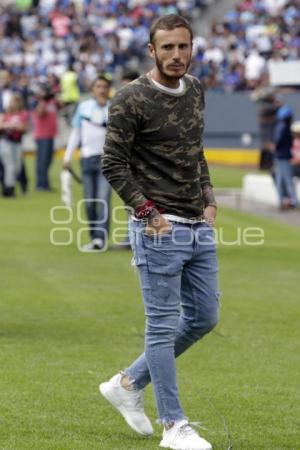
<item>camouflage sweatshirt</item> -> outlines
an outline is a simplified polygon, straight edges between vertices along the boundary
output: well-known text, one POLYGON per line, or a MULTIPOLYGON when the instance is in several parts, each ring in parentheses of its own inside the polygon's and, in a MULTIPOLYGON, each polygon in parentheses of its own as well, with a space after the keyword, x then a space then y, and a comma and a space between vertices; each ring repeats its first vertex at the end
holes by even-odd
POLYGON ((180 94, 166 92, 155 85, 147 75, 143 75, 121 89, 114 98, 110 107, 103 161, 103 173, 126 204, 134 209, 141 206, 146 200, 152 200, 158 209, 166 213, 188 218, 202 218, 204 206, 215 203, 207 165, 203 152, 204 96, 200 82, 189 74, 183 77, 185 88, 180 94))

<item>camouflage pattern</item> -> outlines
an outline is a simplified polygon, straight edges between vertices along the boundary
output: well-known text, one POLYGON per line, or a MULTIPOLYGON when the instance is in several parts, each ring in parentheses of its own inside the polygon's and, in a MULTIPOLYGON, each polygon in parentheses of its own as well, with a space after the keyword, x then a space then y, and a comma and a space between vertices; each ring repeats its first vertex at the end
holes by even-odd
POLYGON ((134 209, 140 206, 148 199, 153 200, 156 206, 167 213, 189 218, 202 218, 205 205, 215 203, 207 165, 204 155, 202 138, 204 125, 204 96, 202 86, 197 79, 189 75, 184 75, 185 90, 179 94, 167 93, 155 86, 147 75, 143 75, 136 80, 123 87, 114 98, 110 110, 103 159, 103 173, 126 204, 134 209))

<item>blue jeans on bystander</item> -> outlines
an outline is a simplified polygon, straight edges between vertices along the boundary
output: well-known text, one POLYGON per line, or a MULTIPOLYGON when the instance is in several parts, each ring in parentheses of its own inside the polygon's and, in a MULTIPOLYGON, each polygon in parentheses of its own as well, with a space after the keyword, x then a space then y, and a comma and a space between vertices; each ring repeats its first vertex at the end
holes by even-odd
POLYGON ((293 170, 289 160, 280 159, 276 158, 275 161, 275 176, 276 186, 279 198, 280 204, 282 205, 286 196, 288 196, 294 206, 296 206, 298 202, 295 187, 293 180, 293 170))
POLYGON ((53 158, 54 148, 54 138, 46 138, 44 139, 37 139, 36 142, 37 146, 36 169, 36 189, 41 190, 50 190, 50 185, 48 175, 48 171, 51 164, 53 158))
POLYGON ((101 166, 101 155, 96 155, 90 157, 81 159, 81 165, 86 213, 88 218, 91 239, 101 239, 106 242, 109 234, 110 212, 111 187, 110 185, 102 173, 101 166))

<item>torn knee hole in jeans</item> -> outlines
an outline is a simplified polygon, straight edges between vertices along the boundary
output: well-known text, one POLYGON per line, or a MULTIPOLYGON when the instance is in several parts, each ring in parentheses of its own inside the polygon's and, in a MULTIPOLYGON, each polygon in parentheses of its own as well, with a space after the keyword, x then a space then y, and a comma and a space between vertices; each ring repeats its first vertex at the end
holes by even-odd
POLYGON ((164 261, 162 262, 157 259, 157 257, 151 258, 148 254, 146 258, 147 262, 147 266, 149 277, 150 284, 152 293, 154 297, 159 298, 167 299, 170 295, 170 285, 172 281, 173 276, 177 275, 180 271, 180 268, 176 262, 169 257, 168 262, 164 261))

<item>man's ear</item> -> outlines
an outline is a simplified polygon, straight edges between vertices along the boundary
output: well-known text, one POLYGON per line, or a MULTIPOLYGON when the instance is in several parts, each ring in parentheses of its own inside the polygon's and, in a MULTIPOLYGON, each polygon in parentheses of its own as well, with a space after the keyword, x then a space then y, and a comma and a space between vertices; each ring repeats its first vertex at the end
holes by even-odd
POLYGON ((153 44, 149 43, 148 46, 148 50, 151 58, 155 58, 155 48, 153 44))

